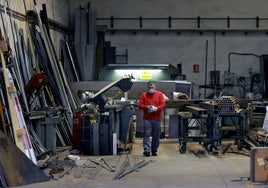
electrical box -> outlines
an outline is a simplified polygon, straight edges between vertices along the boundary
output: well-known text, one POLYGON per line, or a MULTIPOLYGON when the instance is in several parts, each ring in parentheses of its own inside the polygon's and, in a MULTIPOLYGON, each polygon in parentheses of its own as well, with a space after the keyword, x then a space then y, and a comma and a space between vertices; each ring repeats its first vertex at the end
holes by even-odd
POLYGON ((235 77, 235 73, 230 72, 226 71, 224 73, 224 85, 234 85, 235 77))
POLYGON ((210 85, 220 85, 220 71, 210 71, 210 85))

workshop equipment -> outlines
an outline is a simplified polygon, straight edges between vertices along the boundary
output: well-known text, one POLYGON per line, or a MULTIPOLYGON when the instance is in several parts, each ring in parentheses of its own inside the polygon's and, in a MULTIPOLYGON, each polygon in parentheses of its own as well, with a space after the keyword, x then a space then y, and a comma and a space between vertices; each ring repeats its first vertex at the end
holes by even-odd
POLYGON ((268 66, 268 56, 267 54, 263 54, 265 55, 260 56, 260 93, 261 91, 262 98, 267 99, 268 97, 268 76, 267 72, 268 66))
POLYGON ((221 84, 221 83, 220 80, 221 82, 221 78, 220 75, 221 77, 221 72, 216 70, 212 71, 210 71, 210 85, 215 86, 217 86, 221 84))
POLYGON ((50 150, 54 152, 56 151, 57 141, 57 136, 60 137, 60 136, 57 132, 58 128, 56 127, 63 121, 63 117, 59 114, 62 109, 58 108, 47 108, 37 111, 31 112, 29 118, 32 122, 35 122, 34 127, 34 129, 43 146, 48 150, 50 150))
POLYGON ((78 110, 78 111, 74 113, 73 122, 73 129, 72 133, 73 131, 72 144, 72 149, 75 149, 80 150, 81 148, 81 142, 80 144, 81 138, 81 134, 80 127, 82 115, 83 114, 82 110, 78 110))
POLYGON ((100 146, 100 142, 99 131, 100 131, 99 124, 99 119, 97 114, 89 113, 83 113, 80 120, 80 125, 79 129, 80 133, 80 147, 82 154, 89 155, 99 155, 100 153, 100 147, 104 147, 102 146, 100 146))
POLYGON ((135 113, 134 108, 130 105, 132 104, 126 104, 118 103, 122 105, 122 112, 120 115, 120 142, 121 140, 122 144, 126 144, 125 145, 133 141, 133 137, 134 137, 133 133, 134 129, 133 121, 133 116, 135 113))
POLYGON ((95 94, 88 94, 93 93, 87 90, 78 91, 78 95, 83 100, 80 100, 84 102, 82 112, 81 110, 82 116, 81 117, 77 116, 75 118, 75 123, 81 122, 75 126, 75 138, 81 138, 80 146, 76 143, 77 146, 80 147, 82 153, 89 155, 113 155, 117 154, 118 150, 118 141, 120 140, 125 144, 129 134, 129 125, 132 118, 131 118, 134 114, 134 112, 127 108, 125 108, 123 115, 122 114, 123 104, 126 107, 126 103, 117 104, 113 101, 107 101, 104 95, 104 93, 113 87, 117 87, 123 92, 128 91, 132 86, 132 77, 125 77, 111 83, 104 87, 99 91, 95 94))
POLYGON ((44 87, 48 82, 48 78, 45 74, 38 72, 34 73, 33 75, 27 84, 24 88, 26 94, 28 94, 28 95, 39 91, 44 88, 44 87))
POLYGON ((227 129, 230 130, 230 126, 234 128, 234 135, 231 136, 232 139, 234 139, 238 146, 238 150, 242 150, 243 146, 243 142, 245 134, 246 117, 245 110, 241 109, 239 104, 237 100, 234 96, 223 96, 221 100, 219 100, 218 105, 218 114, 220 118, 222 127, 222 131, 227 129))
POLYGON ((209 153, 213 151, 213 149, 217 149, 218 143, 221 139, 220 134, 220 128, 217 120, 215 116, 211 116, 207 115, 206 110, 199 107, 193 106, 195 107, 189 106, 188 105, 186 109, 190 110, 191 112, 187 111, 185 112, 179 112, 178 116, 179 122, 178 121, 179 137, 179 142, 180 146, 179 150, 181 154, 186 152, 186 146, 187 142, 196 142, 203 143, 209 153), (196 134, 191 134, 194 130, 196 134))

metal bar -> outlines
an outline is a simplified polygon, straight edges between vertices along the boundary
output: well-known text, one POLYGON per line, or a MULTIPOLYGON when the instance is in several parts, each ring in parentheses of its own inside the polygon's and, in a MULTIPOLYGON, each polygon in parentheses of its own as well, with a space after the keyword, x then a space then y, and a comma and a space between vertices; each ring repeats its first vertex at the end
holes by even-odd
POLYGON ((108 171, 115 172, 115 168, 114 170, 105 159, 101 157, 100 159, 104 162, 104 163, 110 170, 108 171))
POLYGON ((194 115, 207 115, 207 110, 199 107, 193 106, 186 106, 185 109, 190 112, 194 115))
POLYGON ((197 18, 197 27, 200 28, 200 23, 201 19, 199 15, 197 18))
POLYGON ((129 167, 130 166, 129 159, 128 155, 126 155, 124 160, 115 176, 114 175, 114 179, 119 179, 120 176, 126 171, 127 167, 129 167))
POLYGON ((170 15, 168 18, 168 27, 171 28, 172 27, 171 24, 172 19, 170 15))
POLYGON ((93 172, 93 173, 90 174, 88 178, 88 179, 92 180, 100 170, 102 167, 101 165, 97 165, 97 166, 93 172))
POLYGON ((110 18, 110 25, 112 29, 114 26, 114 17, 112 15, 110 18))
POLYGON ((45 27, 42 23, 40 16, 40 13, 37 7, 35 0, 34 1, 34 3, 38 18, 38 22, 41 32, 40 32, 42 37, 44 41, 48 56, 50 61, 50 65, 52 66, 52 70, 56 81, 59 92, 61 96, 61 99, 63 106, 68 108, 68 115, 66 115, 68 119, 69 125, 70 126, 72 125, 71 110, 70 106, 68 102, 67 95, 64 89, 62 78, 60 76, 60 72, 57 64, 58 62, 57 58, 56 57, 55 51, 52 44, 50 39, 48 35, 45 27))
MULTIPOLYGON (((135 17, 121 18, 112 16, 110 17, 105 17, 95 18, 98 20, 103 20, 103 21, 107 20, 107 21, 112 19, 113 21, 120 20, 130 21, 131 20, 140 20, 140 17, 135 17)), ((180 20, 184 21, 195 20, 198 18, 190 17, 172 17, 172 20, 180 20)), ((226 17, 213 18, 203 17, 198 16, 200 19, 205 20, 214 20, 225 21, 226 19, 226 17)), ((229 18, 231 20, 256 20, 256 17, 249 17, 245 18, 237 17, 232 18, 228 16, 227 18, 229 18)), ((168 19, 163 17, 161 18, 143 17, 142 17, 143 20, 166 20, 168 19)), ((261 20, 268 20, 268 18, 258 18, 261 20)))
POLYGON ((108 166, 107 168, 103 163, 104 163, 104 160, 101 160, 101 162, 97 162, 90 159, 88 159, 89 161, 107 170, 111 172, 114 172, 112 171, 111 170, 108 166))
MULTIPOLYGON (((104 17, 98 18, 95 19, 98 21, 108 21, 112 22, 110 24, 111 28, 114 28, 114 21, 138 21, 140 25, 139 24, 139 28, 143 28, 143 22, 146 21, 155 21, 168 20, 169 24, 168 23, 168 28, 171 28, 171 20, 178 21, 197 21, 197 28, 200 28, 201 26, 201 21, 225 21, 227 20, 227 24, 226 27, 230 29, 230 25, 231 21, 256 21, 256 28, 259 28, 260 22, 263 21, 267 21, 268 19, 268 18, 259 18, 258 16, 256 17, 245 17, 247 18, 235 17, 231 18, 230 16, 227 16, 227 18, 228 19, 222 17, 214 18, 202 17, 198 16, 197 18, 189 17, 180 18, 178 17, 172 17, 164 18, 142 17, 143 16, 138 17, 120 18, 112 16, 109 18, 104 17)), ((245 29, 243 30, 247 30, 249 29, 245 29)), ((211 30, 211 28, 208 29, 211 30)))
MULTIPOLYGON (((14 46, 14 48, 16 52, 14 54, 14 58, 11 59, 14 60, 15 65, 17 72, 16 70, 16 74, 14 74, 14 76, 17 75, 17 80, 18 86, 20 90, 22 96, 26 111, 27 113, 29 110, 29 109, 26 97, 24 90, 22 78, 20 68, 19 70, 18 54, 15 54, 17 53, 18 53, 18 49, 16 49, 16 41, 18 41, 18 39, 16 39, 16 35, 15 32, 16 32, 14 27, 16 27, 15 21, 13 20, 12 13, 9 18, 10 23, 10 27, 12 34, 14 46)), ((7 6, 10 10, 11 9, 9 4, 7 0, 7 6)))
POLYGON ((131 173, 136 171, 141 168, 147 165, 152 162, 154 161, 152 160, 146 162, 144 161, 140 162, 137 164, 135 166, 124 173, 118 176, 116 179, 120 179, 125 176, 131 173))
POLYGON ((143 20, 142 16, 139 17, 139 23, 141 29, 143 26, 142 20, 143 20))

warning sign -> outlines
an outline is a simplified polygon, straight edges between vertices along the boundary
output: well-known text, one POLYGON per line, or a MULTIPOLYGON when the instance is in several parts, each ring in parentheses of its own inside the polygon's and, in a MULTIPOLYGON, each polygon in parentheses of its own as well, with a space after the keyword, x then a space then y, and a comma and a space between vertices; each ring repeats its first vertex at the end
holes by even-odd
POLYGON ((199 73, 199 64, 194 64, 193 67, 193 73, 199 73))
POLYGON ((141 74, 140 79, 143 80, 148 80, 152 79, 152 75, 151 71, 142 71, 141 74))

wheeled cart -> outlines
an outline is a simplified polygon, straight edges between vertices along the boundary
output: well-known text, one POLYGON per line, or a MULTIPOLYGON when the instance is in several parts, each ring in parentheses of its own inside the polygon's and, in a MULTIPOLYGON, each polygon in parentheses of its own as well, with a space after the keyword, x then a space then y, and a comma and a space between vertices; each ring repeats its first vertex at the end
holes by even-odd
POLYGON ((214 116, 208 115, 204 113, 206 111, 202 111, 202 114, 194 114, 187 112, 183 112, 179 113, 178 117, 179 121, 178 120, 179 144, 179 149, 180 153, 185 153, 187 148, 187 142, 199 142, 199 144, 203 143, 209 153, 213 151, 213 149, 217 149, 218 143, 220 142, 221 138, 221 131, 219 122, 217 116, 214 116))
MULTIPOLYGON (((245 113, 237 113, 239 114, 231 115, 219 115, 219 118, 221 122, 222 127, 222 131, 223 131, 229 128, 227 127, 231 127, 234 132, 231 137, 232 140, 233 138, 236 144, 237 144, 238 150, 242 150, 244 145, 244 141, 246 120, 245 113)), ((224 135, 223 134, 222 139, 224 139, 224 135)))

